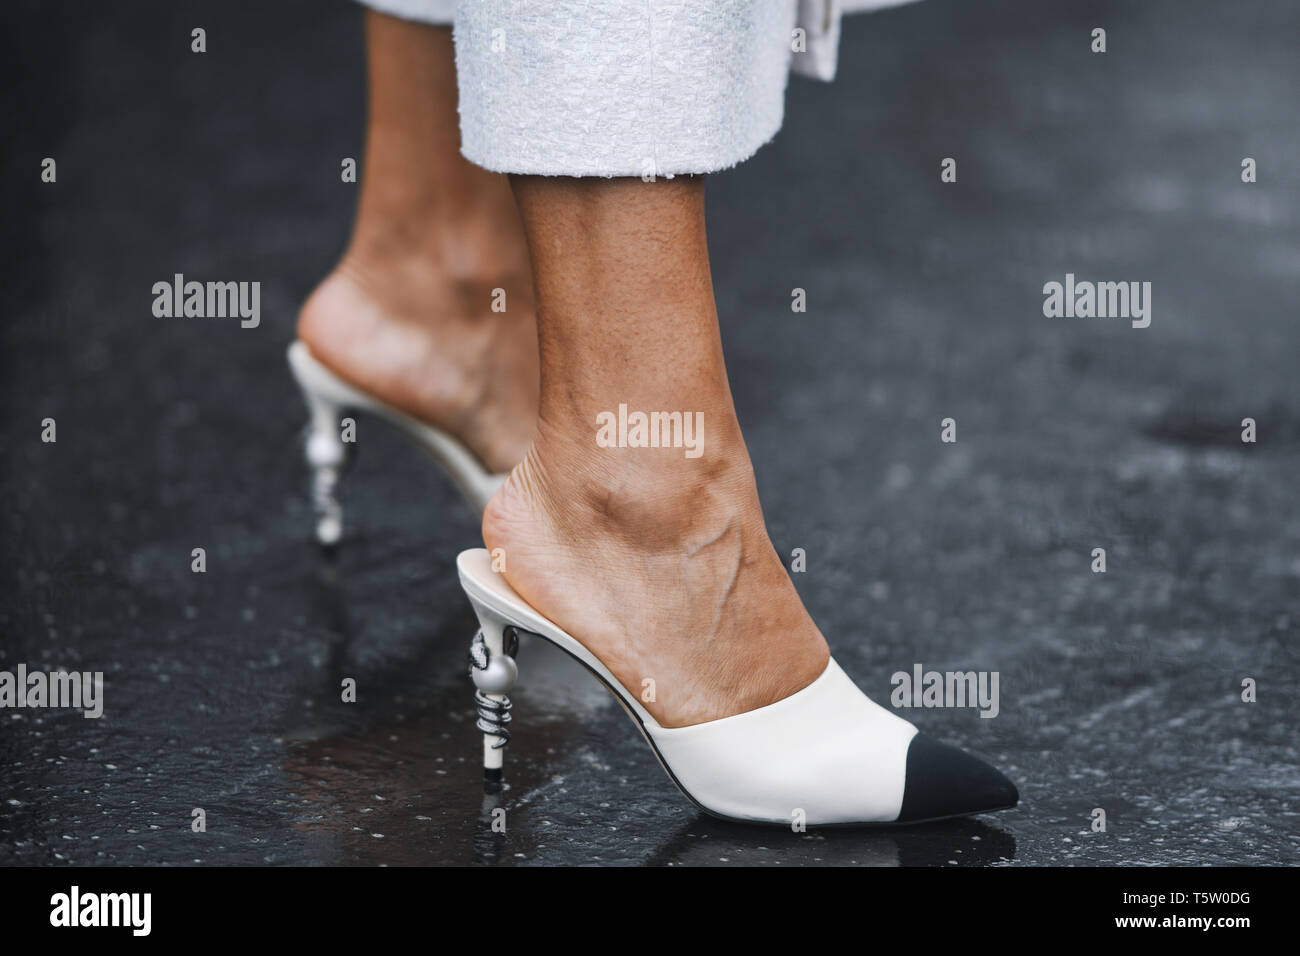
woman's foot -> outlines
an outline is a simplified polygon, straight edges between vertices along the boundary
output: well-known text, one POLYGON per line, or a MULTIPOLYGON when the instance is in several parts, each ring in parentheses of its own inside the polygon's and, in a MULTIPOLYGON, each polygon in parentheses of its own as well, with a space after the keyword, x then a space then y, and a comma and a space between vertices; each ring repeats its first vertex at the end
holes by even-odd
POLYGON ((298 335, 319 361, 349 383, 417 419, 447 431, 467 446, 490 472, 506 472, 522 459, 534 432, 537 410, 538 371, 536 332, 529 277, 524 259, 523 271, 489 280, 450 276, 424 253, 392 253, 378 259, 350 252, 305 302, 298 319, 298 335), (504 290, 506 311, 491 311, 495 288, 504 290))
POLYGON ((829 657, 826 643, 806 612, 766 533, 751 467, 727 384, 708 265, 702 181, 685 177, 652 184, 626 180, 566 180, 560 177, 517 177, 512 180, 527 235, 539 298, 542 389, 537 437, 527 456, 484 509, 485 546, 505 552, 504 577, 521 598, 582 643, 664 727, 687 726, 753 710, 796 693, 824 673, 829 657), (601 418, 620 409, 678 413, 680 426, 663 447, 631 447, 597 431, 601 418), (693 425, 689 449, 684 426, 693 425))
POLYGON ((505 579, 523 599, 574 637, 602 661, 663 727, 686 726, 756 709, 798 692, 822 674, 830 657, 826 642, 808 615, 766 533, 749 458, 734 422, 714 436, 707 458, 685 459, 680 449, 612 449, 596 447, 593 435, 562 436, 544 425, 536 443, 488 505, 482 522, 487 549, 502 549, 505 579))
POLYGON ((299 316, 298 335, 317 359, 346 381, 390 405, 458 437, 492 472, 504 472, 521 460, 535 428, 538 385, 538 351, 530 259, 517 208, 507 178, 473 166, 460 155, 454 53, 450 30, 366 11, 368 89, 366 148, 356 222, 347 254, 304 304, 299 316))

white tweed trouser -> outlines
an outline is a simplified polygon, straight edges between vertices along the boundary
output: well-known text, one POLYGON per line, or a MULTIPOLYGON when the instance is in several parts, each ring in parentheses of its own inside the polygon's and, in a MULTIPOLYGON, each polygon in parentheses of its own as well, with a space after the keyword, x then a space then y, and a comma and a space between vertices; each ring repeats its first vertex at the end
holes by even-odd
POLYGON ((779 130, 783 119, 785 87, 790 69, 829 81, 835 73, 841 11, 894 5, 905 0, 364 0, 373 10, 424 23, 454 25, 462 151, 468 160, 496 172, 573 176, 667 176, 718 171, 747 159, 779 130))

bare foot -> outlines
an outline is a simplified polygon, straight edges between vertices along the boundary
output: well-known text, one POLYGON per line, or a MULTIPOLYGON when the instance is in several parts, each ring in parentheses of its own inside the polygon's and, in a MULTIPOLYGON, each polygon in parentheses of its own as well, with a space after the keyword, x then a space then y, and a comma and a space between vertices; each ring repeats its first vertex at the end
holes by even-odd
POLYGON ((530 257, 508 179, 475 167, 460 155, 453 43, 450 30, 370 12, 366 16, 368 87, 366 147, 357 216, 347 254, 305 303, 299 315, 298 335, 318 360, 349 383, 420 420, 454 434, 493 472, 504 472, 521 460, 534 431, 538 397, 538 352, 530 257), (494 290, 503 290, 505 311, 493 311, 502 304, 494 290))
POLYGON ((486 546, 505 549, 505 578, 522 597, 592 651, 663 726, 685 726, 752 710, 794 694, 821 675, 830 657, 826 643, 804 608, 766 533, 750 462, 737 426, 724 451, 687 463, 676 449, 595 449, 593 440, 561 436, 542 423, 538 440, 487 506, 482 525, 486 546), (654 701, 645 700, 646 679, 653 680, 654 701))
POLYGON ((307 300, 298 317, 298 336, 318 360, 348 382, 420 420, 446 430, 462 441, 490 471, 505 472, 522 459, 535 430, 538 388, 537 342, 530 277, 525 259, 522 268, 490 279, 451 275, 444 265, 421 253, 390 250, 382 256, 350 252, 307 300), (505 312, 493 312, 494 289, 504 290, 505 312))

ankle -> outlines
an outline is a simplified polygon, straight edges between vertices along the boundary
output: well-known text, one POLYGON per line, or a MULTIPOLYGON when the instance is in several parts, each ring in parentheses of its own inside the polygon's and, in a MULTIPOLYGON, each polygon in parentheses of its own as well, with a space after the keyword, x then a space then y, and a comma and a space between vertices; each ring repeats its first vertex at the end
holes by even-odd
POLYGON ((477 283, 532 294, 531 265, 517 209, 504 176, 485 183, 478 179, 439 184, 437 195, 415 192, 382 200, 363 199, 345 259, 356 263, 369 272, 384 272, 407 264, 426 273, 436 273, 451 282, 477 283))
POLYGON ((521 495, 532 509, 542 512, 549 524, 582 534, 601 533, 628 540, 639 548, 661 551, 692 550, 732 530, 763 531, 752 468, 737 427, 735 441, 715 441, 708 454, 689 460, 676 448, 602 448, 595 442, 594 431, 582 437, 560 432, 542 420, 533 445, 511 479, 512 492, 521 495))
POLYGON ((422 322, 462 324, 472 327, 488 323, 499 325, 520 321, 533 322, 535 312, 528 268, 501 258, 485 257, 476 265, 467 261, 463 252, 457 262, 450 262, 426 239, 417 241, 397 230, 381 236, 372 234, 354 239, 330 276, 343 279, 367 298, 396 316, 420 317, 422 322))
POLYGON ((414 221, 411 216, 394 217, 377 224, 359 222, 342 260, 369 274, 386 274, 401 270, 442 277, 450 282, 486 284, 490 282, 513 291, 524 288, 531 299, 531 270, 526 247, 521 238, 516 242, 511 241, 511 222, 505 217, 488 218, 486 214, 462 219, 441 218, 434 221, 414 221))

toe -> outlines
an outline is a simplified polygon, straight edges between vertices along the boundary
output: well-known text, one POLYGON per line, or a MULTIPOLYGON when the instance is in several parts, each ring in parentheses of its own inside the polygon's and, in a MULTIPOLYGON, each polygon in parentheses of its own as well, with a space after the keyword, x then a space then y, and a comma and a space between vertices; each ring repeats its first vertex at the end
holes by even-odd
POLYGON ((957 748, 940 742, 924 734, 917 733, 911 740, 907 754, 905 790, 898 822, 911 822, 986 812, 1014 807, 1018 803, 1019 795, 1015 785, 998 770, 981 760, 957 748))

